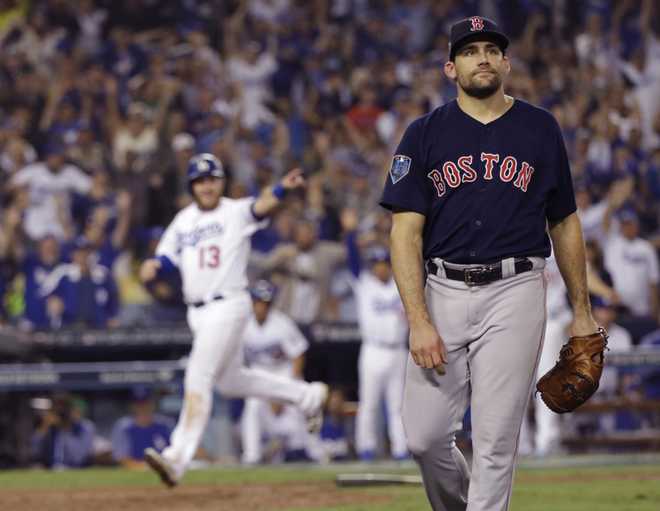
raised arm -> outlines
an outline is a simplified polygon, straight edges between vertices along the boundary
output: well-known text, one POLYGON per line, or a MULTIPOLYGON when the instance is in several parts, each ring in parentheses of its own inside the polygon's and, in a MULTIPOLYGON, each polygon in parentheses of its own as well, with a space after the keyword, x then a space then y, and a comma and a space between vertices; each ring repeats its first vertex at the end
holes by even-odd
POLYGON ((416 364, 423 368, 429 368, 438 367, 447 362, 447 354, 445 346, 430 317, 424 295, 424 274, 422 250, 423 240, 422 233, 426 217, 418 213, 412 212, 398 212, 393 214, 393 220, 391 232, 391 252, 392 264, 395 280, 404 306, 410 329, 410 352, 416 364))
POLYGON ((609 234, 614 214, 629 198, 632 194, 634 190, 634 180, 631 176, 612 184, 606 199, 607 203, 607 207, 604 214, 602 222, 603 231, 607 234, 609 234))
POLYGON ((252 206, 253 212, 256 217, 265 217, 273 213, 281 203, 288 192, 305 186, 305 180, 302 169, 297 168, 288 172, 277 185, 264 189, 252 206))
POLYGON ((550 234, 558 267, 568 290, 569 298, 573 307, 574 318, 570 330, 570 335, 590 335, 597 331, 598 326, 592 316, 587 283, 585 249, 581 226, 577 213, 573 213, 550 226, 550 234))
POLYGON ((123 190, 118 193, 116 202, 118 211, 117 223, 113 232, 111 240, 113 247, 118 250, 123 248, 130 230, 131 220, 131 196, 129 192, 125 190, 123 190))

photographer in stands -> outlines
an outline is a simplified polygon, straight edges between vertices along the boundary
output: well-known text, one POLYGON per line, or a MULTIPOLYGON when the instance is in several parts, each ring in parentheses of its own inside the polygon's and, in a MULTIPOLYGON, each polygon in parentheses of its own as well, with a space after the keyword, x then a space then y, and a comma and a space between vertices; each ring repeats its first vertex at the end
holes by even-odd
POLYGON ((38 426, 32 437, 32 451, 33 461, 42 466, 54 469, 83 467, 91 463, 93 455, 93 443, 95 432, 95 428, 92 422, 82 417, 80 409, 76 407, 72 396, 68 394, 58 394, 53 397, 49 408, 43 412, 38 426))

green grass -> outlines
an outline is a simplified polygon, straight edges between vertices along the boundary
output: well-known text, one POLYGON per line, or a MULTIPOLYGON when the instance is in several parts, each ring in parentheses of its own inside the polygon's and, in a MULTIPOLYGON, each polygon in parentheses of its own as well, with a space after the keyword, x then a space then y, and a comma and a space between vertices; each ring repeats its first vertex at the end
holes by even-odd
MULTIPOLYGON (((660 511, 660 465, 617 465, 598 467, 538 469, 518 469, 511 511, 660 511)), ((50 472, 33 470, 0 472, 0 501, 4 489, 32 488, 49 489, 80 489, 119 486, 149 487, 159 484, 151 473, 139 473, 113 469, 89 469, 80 471, 50 472)), ((332 481, 338 472, 361 471, 359 466, 337 467, 325 468, 280 467, 276 468, 218 468, 188 472, 184 485, 234 485, 255 483, 272 484, 291 482, 313 482, 332 481)), ((347 488, 340 491, 355 494, 357 500, 364 501, 364 493, 391 498, 381 503, 344 505, 333 507, 297 507, 294 511, 413 511, 430 509, 421 487, 379 487, 375 488, 347 488)), ((376 472, 391 472, 414 473, 414 469, 402 469, 377 468, 376 472)))

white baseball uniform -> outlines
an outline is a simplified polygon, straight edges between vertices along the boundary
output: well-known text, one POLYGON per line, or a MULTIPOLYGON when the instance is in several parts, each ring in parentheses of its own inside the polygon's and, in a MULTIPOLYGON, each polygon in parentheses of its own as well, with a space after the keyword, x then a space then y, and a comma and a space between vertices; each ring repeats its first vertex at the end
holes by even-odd
POLYGON ((614 282, 614 288, 621 297, 623 304, 628 307, 633 314, 641 316, 647 316, 651 314, 651 284, 658 284, 660 280, 660 267, 655 249, 649 241, 639 238, 628 240, 620 234, 613 233, 607 240, 605 255, 605 265, 611 275, 614 282))
POLYGON ((376 448, 378 418, 381 410, 381 404, 384 397, 387 411, 387 422, 392 456, 396 458, 404 458, 408 453, 401 415, 405 371, 407 356, 407 337, 408 329, 403 307, 394 278, 384 283, 370 272, 363 271, 351 282, 357 304, 358 320, 362 342, 359 360, 359 405, 356 423, 356 445, 358 452, 363 458, 368 459, 372 457, 376 448))
MULTIPOLYGON (((280 311, 271 308, 263 324, 259 324, 254 314, 250 319, 243 335, 243 348, 245 360, 249 367, 261 369, 284 377, 293 378, 293 361, 308 349, 308 342, 292 320, 280 311)), ((286 407, 281 414, 275 416, 268 401, 253 397, 246 399, 241 422, 241 430, 243 450, 242 461, 247 464, 254 464, 263 460, 263 437, 281 436, 278 431, 284 421, 288 426, 287 443, 301 449, 305 447, 306 433, 304 418, 300 412, 293 407, 286 407)))
POLYGON ((180 479, 196 451, 210 413, 212 391, 214 384, 223 395, 241 397, 252 396, 283 401, 298 405, 306 415, 313 415, 321 407, 326 391, 323 385, 311 384, 243 366, 241 344, 242 336, 252 310, 251 299, 246 289, 248 284, 246 270, 250 248, 250 236, 263 225, 252 213, 253 199, 234 200, 223 197, 218 206, 211 211, 202 211, 194 203, 180 211, 165 232, 156 250, 156 255, 167 265, 171 263, 181 270, 184 300, 188 303, 188 322, 194 336, 184 381, 185 392, 184 405, 177 425, 171 436, 171 444, 162 454, 170 463, 180 479))

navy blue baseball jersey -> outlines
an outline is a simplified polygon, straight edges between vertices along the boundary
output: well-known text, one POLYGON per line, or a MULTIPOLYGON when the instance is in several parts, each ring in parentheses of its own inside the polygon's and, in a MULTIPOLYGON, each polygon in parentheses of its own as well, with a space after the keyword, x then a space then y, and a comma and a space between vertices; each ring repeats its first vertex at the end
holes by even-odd
POLYGON ((517 99, 503 116, 485 125, 462 111, 455 100, 412 122, 404 134, 394 156, 380 204, 389 210, 418 212, 426 217, 423 233, 423 255, 426 260, 436 257, 459 264, 484 264, 510 257, 537 256, 550 256, 550 241, 546 232, 546 220, 556 222, 573 213, 576 209, 569 164, 560 128, 550 113, 517 99))

